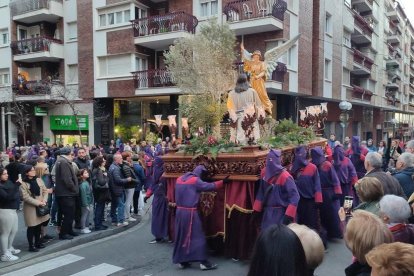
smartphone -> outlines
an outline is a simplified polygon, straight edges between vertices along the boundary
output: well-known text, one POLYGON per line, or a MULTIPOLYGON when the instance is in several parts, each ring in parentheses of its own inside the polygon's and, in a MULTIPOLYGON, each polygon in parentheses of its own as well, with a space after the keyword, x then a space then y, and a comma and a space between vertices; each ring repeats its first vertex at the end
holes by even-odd
POLYGON ((353 197, 351 196, 345 196, 344 200, 344 204, 343 206, 346 214, 349 215, 351 212, 353 204, 353 197))
POLYGON ((18 179, 22 179, 22 178, 21 174, 18 174, 18 179))

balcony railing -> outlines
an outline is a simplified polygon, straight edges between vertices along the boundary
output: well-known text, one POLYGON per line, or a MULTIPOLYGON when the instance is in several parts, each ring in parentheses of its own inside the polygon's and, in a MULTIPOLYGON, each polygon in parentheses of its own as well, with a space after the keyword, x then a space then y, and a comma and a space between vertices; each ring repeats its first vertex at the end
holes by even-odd
POLYGON ((60 85, 62 84, 59 80, 53 81, 36 80, 34 81, 27 81, 17 82, 13 83, 12 88, 12 89, 16 96, 24 96, 45 95, 50 95, 51 93, 51 89, 53 85, 60 85))
POLYGON ((13 55, 28 54, 36 52, 40 52, 49 51, 50 49, 50 44, 53 43, 63 44, 64 43, 60 40, 52 38, 42 37, 35 37, 37 38, 33 38, 16 41, 13 41, 10 46, 11 46, 12 52, 13 55))
POLYGON ((364 17, 363 17, 356 12, 354 12, 355 24, 355 25, 359 27, 365 35, 367 35, 371 36, 374 30, 364 17))
POLYGON ((353 85, 352 86, 353 88, 352 93, 352 97, 359 100, 366 101, 371 101, 371 98, 373 94, 370 90, 365 89, 359 86, 353 85))
POLYGON ((224 6, 223 11, 227 18, 228 22, 238 21, 251 19, 260 18, 268 16, 272 16, 282 21, 284 20, 284 14, 287 9, 287 3, 283 0, 239 0, 237 1, 229 2, 224 6))
POLYGON ((371 70, 374 63, 374 61, 368 57, 363 54, 363 53, 356 49, 354 49, 354 62, 368 69, 369 70, 371 70))
POLYGON ((198 21, 196 17, 192 15, 188 14, 184 12, 175 12, 164 15, 157 15, 131 21, 134 32, 134 37, 153 35, 153 34, 166 33, 178 31, 183 31, 191 33, 195 33, 196 26, 198 25, 198 21))
POLYGON ((164 87, 170 87, 175 86, 174 81, 174 79, 171 73, 166 69, 152 69, 148 70, 138 71, 132 72, 135 83, 135 87, 138 88, 143 88, 164 87))
POLYGON ((62 2, 62 0, 15 0, 10 3, 11 16, 15 16, 35 11, 42 9, 49 9, 51 1, 62 2))

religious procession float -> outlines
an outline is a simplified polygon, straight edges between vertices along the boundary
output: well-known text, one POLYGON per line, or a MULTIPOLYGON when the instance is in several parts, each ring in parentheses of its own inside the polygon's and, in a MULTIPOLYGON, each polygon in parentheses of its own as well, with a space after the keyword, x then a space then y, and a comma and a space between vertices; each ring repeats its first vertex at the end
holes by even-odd
MULTIPOLYGON (((167 196, 169 203, 169 235, 173 238, 175 210, 175 183, 177 178, 201 164, 206 167, 214 180, 219 180, 229 176, 231 182, 222 189, 212 192, 205 192, 201 194, 199 209, 203 221, 205 233, 215 248, 220 248, 225 255, 239 259, 248 259, 258 233, 257 228, 252 221, 253 205, 261 171, 265 166, 267 154, 272 147, 282 150, 282 165, 289 167, 292 161, 294 148, 299 145, 306 145, 308 149, 318 146, 325 147, 326 141, 317 135, 323 128, 328 112, 326 104, 308 107, 299 114, 299 124, 290 120, 275 121, 272 117, 272 104, 268 98, 265 86, 266 77, 277 67, 277 60, 291 47, 296 43, 298 37, 293 38, 282 45, 266 52, 263 57, 259 51, 255 51, 251 54, 243 47, 243 41, 237 43, 234 34, 228 27, 212 22, 201 29, 200 33, 192 37, 176 41, 165 56, 168 69, 177 85, 184 94, 180 99, 180 117, 177 121, 175 115, 169 116, 169 127, 174 140, 178 130, 181 137, 194 137, 188 143, 171 150, 162 157, 164 164, 164 176, 167 180, 167 196), (243 87, 243 75, 237 76, 244 72, 248 77, 248 87, 243 87), (240 43, 241 55, 235 50, 240 43), (176 121, 181 122, 179 132, 176 121), (254 93, 248 93, 252 88, 254 93)), ((160 132, 163 124, 160 114, 154 120, 160 132)))

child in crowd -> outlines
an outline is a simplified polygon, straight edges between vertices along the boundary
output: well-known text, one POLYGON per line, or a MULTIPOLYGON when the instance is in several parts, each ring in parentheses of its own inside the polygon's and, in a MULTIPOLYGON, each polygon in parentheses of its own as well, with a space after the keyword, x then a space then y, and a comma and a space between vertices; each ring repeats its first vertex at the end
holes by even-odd
POLYGON ((81 169, 78 174, 80 184, 79 189, 81 200, 81 233, 86 234, 91 233, 91 230, 89 228, 89 216, 91 209, 92 211, 93 197, 92 190, 88 181, 89 175, 88 169, 81 169))

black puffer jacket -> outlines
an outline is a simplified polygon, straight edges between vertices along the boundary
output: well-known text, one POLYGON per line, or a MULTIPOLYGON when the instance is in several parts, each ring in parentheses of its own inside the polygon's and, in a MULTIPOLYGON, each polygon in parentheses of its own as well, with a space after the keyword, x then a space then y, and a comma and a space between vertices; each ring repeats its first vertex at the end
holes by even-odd
POLYGON ((9 180, 5 182, 0 182, 0 209, 12 209, 16 210, 19 209, 20 201, 19 187, 18 183, 14 184, 9 180))
POLYGON ((127 182, 124 187, 126 189, 135 189, 135 188, 140 182, 134 171, 133 167, 131 167, 128 163, 124 161, 121 165, 121 172, 124 178, 132 177, 132 181, 131 182, 127 182))

